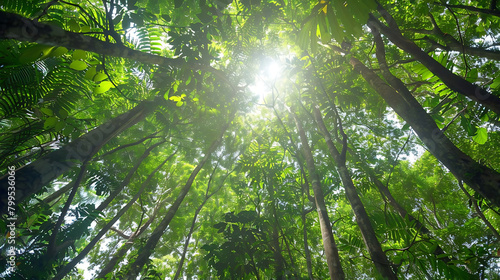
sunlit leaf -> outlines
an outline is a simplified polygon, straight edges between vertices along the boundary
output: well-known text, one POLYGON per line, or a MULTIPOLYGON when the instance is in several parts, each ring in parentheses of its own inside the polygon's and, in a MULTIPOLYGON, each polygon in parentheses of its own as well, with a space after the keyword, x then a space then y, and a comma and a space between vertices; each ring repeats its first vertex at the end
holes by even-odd
POLYGON ((472 137, 475 142, 479 144, 484 144, 487 142, 488 138, 488 133, 486 128, 481 127, 477 129, 476 135, 472 137))
POLYGON ((87 64, 85 62, 81 61, 73 61, 70 65, 69 67, 75 70, 79 71, 83 70, 87 68, 87 64))

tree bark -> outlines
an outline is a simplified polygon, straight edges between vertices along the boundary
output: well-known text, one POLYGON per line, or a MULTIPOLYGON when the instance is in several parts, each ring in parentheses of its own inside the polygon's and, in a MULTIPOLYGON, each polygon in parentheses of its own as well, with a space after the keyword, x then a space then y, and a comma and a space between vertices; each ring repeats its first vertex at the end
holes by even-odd
POLYGON ((222 140, 222 138, 230 123, 230 122, 225 125, 217 139, 211 145, 203 158, 195 168, 188 179, 175 201, 169 209, 163 219, 153 232, 144 247, 139 250, 139 253, 136 259, 131 265, 129 270, 124 279, 135 280, 140 273, 143 267, 149 259, 164 232, 175 215, 182 202, 189 191, 197 175, 209 158, 219 145, 222 140))
POLYGON ((319 219, 325 253, 329 270, 330 279, 345 279, 345 275, 341 265, 339 254, 334 238, 324 199, 323 191, 321 186, 320 179, 316 171, 313 156, 304 130, 294 111, 290 113, 294 119, 302 144, 302 148, 306 163, 314 194, 314 197, 319 219))
POLYGON ((304 249, 306 258, 306 262, 307 266, 308 276, 310 280, 313 280, 312 267, 312 262, 309 248, 308 243, 308 239, 306 223, 306 213, 304 209, 303 210, 301 214, 301 215, 303 226, 303 233, 304 249))
MULTIPOLYGON (((22 167, 16 171, 16 193, 15 197, 16 205, 30 196, 40 191, 42 187, 63 174, 78 163, 80 163, 90 160, 99 149, 110 140, 145 118, 158 104, 158 102, 144 101, 131 110, 99 126, 91 131, 59 149, 52 152, 27 165, 22 167)), ((8 185, 8 174, 0 179, 0 193, 7 193, 8 185)), ((7 196, 0 197, 0 215, 7 213, 7 196)))
POLYGON ((438 77, 452 90, 467 97, 500 115, 500 97, 493 95, 486 90, 478 86, 471 83, 452 72, 431 57, 413 42, 403 36, 393 18, 384 10, 380 7, 380 12, 384 15, 389 26, 381 23, 378 19, 371 15, 368 21, 369 25, 377 29, 397 46, 414 57, 434 74, 438 77))
POLYGON ((436 5, 445 6, 445 7, 462 9, 470 11, 491 15, 498 17, 500 17, 500 11, 496 10, 496 0, 493 0, 490 5, 490 9, 479 8, 474 6, 460 5, 453 5, 436 2, 433 3, 436 5))
POLYGON ((213 73, 231 85, 225 76, 221 71, 210 66, 194 62, 187 62, 182 58, 174 59, 146 53, 128 48, 120 44, 109 43, 98 39, 73 32, 66 31, 59 27, 38 22, 21 16, 16 14, 3 11, 0 11, 0 39, 14 39, 20 41, 25 41, 54 46, 65 47, 69 49, 79 49, 96 53, 98 54, 129 59, 147 64, 160 65, 167 67, 181 67, 186 66, 192 69, 208 71, 213 73))
POLYGON ((414 98, 411 94, 400 93, 391 87, 376 74, 357 59, 352 56, 350 63, 393 109, 401 117, 410 125, 427 147, 430 152, 440 161, 458 178, 464 181, 473 189, 489 200, 495 205, 500 207, 500 174, 496 171, 476 162, 471 158, 456 147, 444 134, 437 126, 434 120, 429 116, 418 102, 414 98))
POLYGON ((331 135, 325 125, 320 111, 317 106, 313 106, 314 114, 317 124, 326 141, 330 153, 335 163, 345 189, 346 196, 350 203, 356 217, 356 221, 361 232, 365 244, 372 260, 378 272, 386 279, 398 279, 392 270, 391 265, 387 257, 383 251, 381 245, 371 224, 370 219, 358 194, 346 165, 346 159, 347 139, 342 130, 343 138, 343 144, 342 152, 339 152, 333 143, 331 135))

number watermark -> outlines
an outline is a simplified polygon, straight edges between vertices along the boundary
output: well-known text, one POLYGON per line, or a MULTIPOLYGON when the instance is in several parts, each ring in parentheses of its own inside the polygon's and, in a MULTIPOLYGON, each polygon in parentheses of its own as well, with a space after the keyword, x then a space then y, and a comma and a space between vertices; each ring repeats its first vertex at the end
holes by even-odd
POLYGON ((8 166, 8 190, 7 194, 8 198, 7 206, 7 226, 8 230, 7 237, 7 261, 8 265, 7 272, 14 272, 16 268, 16 251, 15 247, 16 239, 16 223, 17 219, 16 210, 15 205, 16 207, 15 192, 16 194, 15 179, 15 166, 8 166))

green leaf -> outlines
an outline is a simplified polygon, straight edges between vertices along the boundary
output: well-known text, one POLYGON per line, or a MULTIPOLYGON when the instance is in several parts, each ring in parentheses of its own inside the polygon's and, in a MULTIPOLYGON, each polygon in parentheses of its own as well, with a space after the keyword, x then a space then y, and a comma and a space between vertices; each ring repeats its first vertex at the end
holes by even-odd
POLYGON ((87 56, 87 52, 83 50, 76 50, 74 51, 72 56, 73 60, 85 60, 87 56))
POLYGON ((81 71, 87 68, 87 64, 85 62, 81 61, 77 60, 79 61, 73 61, 70 65, 69 67, 75 70, 80 71, 81 71))
POLYGON ((100 94, 105 92, 109 90, 114 85, 109 81, 102 81, 98 86, 94 88, 93 92, 97 94, 100 94))
POLYGON ((53 111, 51 109, 47 108, 40 108, 40 111, 49 116, 53 116, 53 111))
POLYGON ((91 30, 90 26, 84 25, 86 26, 81 26, 80 32, 82 33, 86 33, 91 32, 91 30))
POLYGON ((169 99, 175 102, 183 101, 181 100, 184 99, 180 96, 171 96, 169 99))
POLYGON ((60 109, 58 113, 58 116, 62 119, 64 119, 68 117, 68 112, 66 110, 62 109, 60 109))
POLYGON ((92 66, 94 67, 89 68, 86 72, 84 77, 88 80, 93 80, 93 78, 96 74, 96 66, 92 66))
POLYGON ((58 121, 55 125, 54 130, 57 132, 59 132, 63 130, 66 125, 66 123, 62 121, 58 121))
POLYGON ((67 24, 68 27, 70 31, 75 32, 79 32, 81 28, 79 23, 74 19, 70 19, 67 24))
POLYGON ((161 16, 166 22, 170 22, 171 21, 171 17, 167 14, 162 14, 161 16))
POLYGON ((33 61, 47 57, 51 52, 54 47, 43 45, 37 44, 35 45, 27 48, 23 50, 21 55, 19 59, 20 63, 24 64, 25 63, 29 63, 33 61))
POLYGON ((482 145, 486 143, 488 139, 488 133, 486 128, 481 127, 477 129, 477 131, 476 135, 472 137, 475 142, 482 145))
POLYGON ((472 83, 476 82, 478 78, 478 73, 479 73, 477 68, 473 68, 467 73, 467 77, 466 80, 472 83))
POLYGON ((213 17, 207 13, 206 12, 197 14, 196 15, 201 22, 206 24, 207 23, 211 22, 213 19, 213 17))
POLYGON ((49 117, 49 119, 48 117, 44 123, 44 129, 48 129, 53 128, 56 124, 58 120, 56 117, 49 117))
POLYGON ((332 37, 331 36, 330 31, 329 33, 325 15, 324 14, 320 14, 322 15, 319 15, 319 24, 320 30, 321 42, 325 44, 330 42, 332 37))
POLYGON ((181 107, 183 105, 183 101, 178 101, 176 104, 177 107, 181 107))
POLYGON ((58 47, 56 48, 55 48, 51 51, 50 56, 54 57, 58 57, 63 55, 67 53, 68 51, 68 49, 64 47, 58 47))
POLYGON ((342 30, 337 20, 337 18, 335 14, 331 5, 328 5, 327 12, 327 17, 331 32, 334 39, 339 43, 343 41, 344 37, 342 30))
POLYGON ((104 80, 108 78, 108 76, 104 73, 101 71, 95 75, 93 79, 95 82, 99 82, 104 80))

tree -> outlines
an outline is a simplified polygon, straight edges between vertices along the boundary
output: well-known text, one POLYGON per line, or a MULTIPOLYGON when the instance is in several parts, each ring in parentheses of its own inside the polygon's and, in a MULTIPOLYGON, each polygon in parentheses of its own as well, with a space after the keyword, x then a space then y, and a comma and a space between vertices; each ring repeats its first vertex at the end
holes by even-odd
POLYGON ((82 279, 90 277, 78 265, 85 260, 95 270, 92 279, 214 279, 380 279, 498 279, 498 244, 500 221, 499 51, 497 45, 500 20, 496 1, 330 1, 200 1, 167 0, 5 1, 0 6, 0 178, 3 242, 1 279, 82 279))

